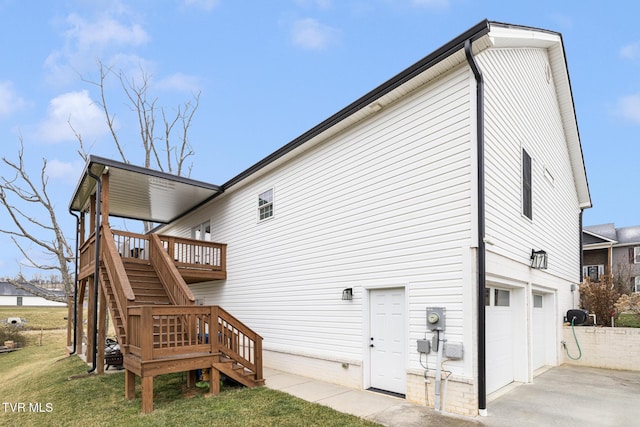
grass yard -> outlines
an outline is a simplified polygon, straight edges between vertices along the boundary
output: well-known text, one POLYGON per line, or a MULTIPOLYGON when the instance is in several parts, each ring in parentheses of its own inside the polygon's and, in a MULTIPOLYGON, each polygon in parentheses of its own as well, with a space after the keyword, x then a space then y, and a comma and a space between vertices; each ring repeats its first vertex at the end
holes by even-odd
MULTIPOLYGON (((249 389, 225 384, 219 396, 205 398, 203 389, 189 390, 185 388, 186 374, 173 374, 156 377, 154 384, 154 413, 141 414, 140 389, 139 380, 137 387, 138 398, 128 402, 124 397, 124 375, 122 371, 104 375, 86 375, 87 365, 76 356, 66 357, 65 352, 66 330, 44 330, 41 346, 29 339, 31 344, 21 350, 0 355, 0 426, 112 426, 116 425, 137 426, 175 425, 242 426, 376 426, 377 424, 264 387, 249 389)), ((59 313, 51 312, 52 320, 37 320, 39 325, 55 324, 59 313)), ((6 315, 29 318, 22 308, 19 313, 6 315)), ((40 335, 40 330, 27 333, 40 335)), ((2 307, 0 318, 6 314, 2 307)))
POLYGON ((621 313, 615 321, 615 327, 627 327, 640 328, 640 316, 636 314, 632 313, 621 313))
POLYGON ((62 329, 67 327, 67 319, 68 311, 67 307, 23 307, 12 306, 8 307, 0 307, 0 321, 12 317, 18 317, 26 320, 25 324, 21 330, 39 330, 62 329))

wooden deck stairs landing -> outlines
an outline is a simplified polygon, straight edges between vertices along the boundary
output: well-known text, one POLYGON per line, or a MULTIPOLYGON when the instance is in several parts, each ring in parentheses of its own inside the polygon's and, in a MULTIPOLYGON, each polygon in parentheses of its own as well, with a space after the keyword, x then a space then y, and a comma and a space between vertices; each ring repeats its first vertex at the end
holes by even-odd
POLYGON ((118 337, 126 371, 125 394, 128 399, 135 398, 135 378, 140 376, 142 387, 142 411, 150 413, 153 409, 153 376, 169 373, 189 371, 187 386, 195 386, 195 374, 198 369, 210 369, 210 395, 219 394, 221 374, 249 387, 264 385, 262 370, 262 337, 219 306, 196 306, 194 298, 160 238, 152 234, 144 238, 143 246, 149 253, 145 258, 129 258, 118 250, 111 230, 104 225, 100 262, 99 282, 118 337))

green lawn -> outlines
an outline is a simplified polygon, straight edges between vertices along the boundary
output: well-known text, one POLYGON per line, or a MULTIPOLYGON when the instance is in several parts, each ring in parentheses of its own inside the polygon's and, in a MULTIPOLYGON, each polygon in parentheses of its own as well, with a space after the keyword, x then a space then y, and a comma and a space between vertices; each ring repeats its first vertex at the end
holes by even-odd
POLYGON ((65 355, 66 330, 48 330, 43 333, 42 345, 32 344, 18 351, 0 355, 0 425, 19 426, 136 426, 179 425, 184 426, 201 425, 224 426, 373 426, 377 425, 317 404, 310 403, 284 393, 263 387, 251 389, 224 384, 220 396, 204 397, 203 389, 190 390, 185 388, 186 374, 162 375, 154 381, 154 412, 150 414, 141 414, 140 389, 139 381, 137 388, 138 398, 131 401, 124 399, 124 372, 102 375, 86 375, 87 366, 78 357, 65 355), (20 409, 19 404, 24 404, 24 409, 20 409))
POLYGON ((615 321, 615 327, 627 327, 640 328, 640 316, 632 313, 621 313, 615 321))
POLYGON ((67 307, 36 307, 0 306, 0 320, 4 320, 11 317, 18 317, 26 320, 22 330, 58 329, 66 328, 68 311, 67 307))

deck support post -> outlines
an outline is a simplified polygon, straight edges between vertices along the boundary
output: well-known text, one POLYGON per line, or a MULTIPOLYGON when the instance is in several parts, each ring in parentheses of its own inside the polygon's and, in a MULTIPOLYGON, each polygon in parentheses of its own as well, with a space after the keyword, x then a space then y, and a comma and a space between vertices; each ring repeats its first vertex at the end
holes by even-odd
POLYGON ((127 369, 125 375, 125 395, 126 399, 131 400, 135 398, 135 381, 136 376, 135 373, 127 369))
POLYGON ((93 277, 90 277, 88 281, 88 312, 87 331, 86 362, 90 364, 94 364, 94 355, 95 337, 93 325, 95 324, 95 319, 97 315, 94 310, 95 304, 95 288, 97 285, 93 277))
POLYGON ((106 303, 106 295, 101 285, 99 288, 99 306, 98 321, 99 329, 98 327, 97 360, 97 373, 100 374, 104 373, 105 363, 104 365, 105 357, 106 329, 107 310, 106 303))
POLYGON ((194 388, 196 384, 197 380, 197 372, 196 370, 192 370, 187 372, 187 388, 194 388))
POLYGON ((153 376, 143 376, 142 379, 142 413, 151 413, 153 410, 153 376))
POLYGON ((210 369, 209 382, 209 392, 207 393, 207 397, 211 396, 215 396, 219 395, 220 391, 220 372, 213 365, 208 369, 210 369))

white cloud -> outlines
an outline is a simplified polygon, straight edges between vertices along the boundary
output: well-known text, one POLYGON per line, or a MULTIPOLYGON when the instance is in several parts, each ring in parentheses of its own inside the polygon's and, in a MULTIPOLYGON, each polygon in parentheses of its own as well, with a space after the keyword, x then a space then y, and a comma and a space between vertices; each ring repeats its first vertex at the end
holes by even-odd
POLYGON ((0 82, 0 117, 8 116, 15 111, 20 109, 26 105, 25 101, 15 93, 12 83, 8 81, 0 82))
POLYGON ((73 131, 69 125, 70 123, 86 144, 92 143, 94 139, 108 132, 103 112, 93 101, 90 97, 87 90, 76 92, 69 92, 52 99, 49 103, 46 119, 38 125, 37 135, 43 142, 59 142, 76 140, 73 131))
POLYGON ((618 113, 623 117, 635 123, 640 125, 640 93, 639 93, 621 97, 618 102, 617 109, 618 113))
POLYGON ((307 18, 295 21, 292 30, 292 40, 295 45, 307 49, 320 50, 325 48, 329 45, 338 41, 340 33, 337 29, 320 23, 312 18, 307 18))
POLYGON ((77 73, 83 74, 96 69, 96 59, 101 58, 105 64, 121 66, 121 64, 113 61, 119 58, 130 56, 131 49, 147 44, 152 39, 139 23, 132 22, 127 24, 107 12, 93 20, 86 19, 77 14, 69 14, 65 20, 63 35, 65 42, 63 48, 51 52, 45 61, 45 65, 49 70, 49 80, 56 83, 68 83, 78 79, 77 73))
POLYGON ((633 43, 622 47, 620 50, 620 55, 622 58, 634 60, 636 59, 640 59, 640 42, 636 42, 638 43, 633 43))
POLYGON ((47 162, 46 172, 49 177, 55 179, 60 179, 69 184, 75 184, 79 177, 80 171, 82 171, 84 166, 81 161, 69 162, 61 161, 57 159, 54 159, 47 162))
POLYGON ((219 3, 219 0, 183 0, 184 4, 189 7, 194 7, 202 9, 206 11, 210 11, 214 9, 219 3))
POLYGON ((76 44, 79 51, 88 51, 98 49, 102 49, 106 46, 111 46, 115 44, 129 46, 138 46, 146 44, 150 40, 149 36, 139 24, 132 24, 128 26, 121 23, 109 16, 104 16, 93 22, 88 21, 76 14, 72 14, 67 17, 67 21, 70 27, 65 33, 66 38, 76 44))

